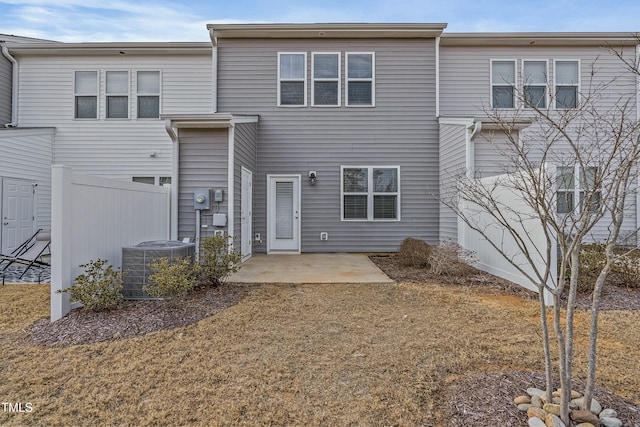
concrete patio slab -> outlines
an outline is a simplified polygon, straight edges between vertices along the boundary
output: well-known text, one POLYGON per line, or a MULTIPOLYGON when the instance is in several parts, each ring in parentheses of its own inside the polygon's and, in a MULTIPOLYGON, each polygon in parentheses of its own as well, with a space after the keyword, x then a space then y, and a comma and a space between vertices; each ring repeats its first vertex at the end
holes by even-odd
POLYGON ((246 262, 242 264, 242 268, 228 279, 228 282, 237 283, 318 283, 328 284, 335 283, 393 283, 394 281, 387 276, 364 254, 330 253, 332 254, 266 255, 260 254, 254 256, 246 262))

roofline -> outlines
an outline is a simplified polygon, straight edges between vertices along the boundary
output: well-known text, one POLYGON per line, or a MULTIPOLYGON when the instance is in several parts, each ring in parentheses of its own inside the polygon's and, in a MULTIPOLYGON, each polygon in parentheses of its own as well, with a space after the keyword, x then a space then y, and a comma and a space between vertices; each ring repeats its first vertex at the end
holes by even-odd
POLYGON ((441 46, 603 46, 607 45, 624 46, 640 45, 640 33, 636 32, 511 32, 497 33, 446 33, 441 36, 441 46))
POLYGON ((285 23, 287 24, 208 24, 207 28, 214 38, 296 38, 300 39, 319 38, 329 39, 342 38, 433 38, 439 36, 446 27, 447 23, 430 23, 426 24, 416 23, 324 23, 302 24, 285 23))
POLYGON ((182 54, 205 53, 211 54, 211 42, 107 42, 105 43, 55 43, 57 44, 43 43, 24 44, 16 43, 6 43, 6 47, 10 50, 12 54, 21 55, 116 55, 136 54, 140 55, 159 54, 173 54, 177 55, 182 54))

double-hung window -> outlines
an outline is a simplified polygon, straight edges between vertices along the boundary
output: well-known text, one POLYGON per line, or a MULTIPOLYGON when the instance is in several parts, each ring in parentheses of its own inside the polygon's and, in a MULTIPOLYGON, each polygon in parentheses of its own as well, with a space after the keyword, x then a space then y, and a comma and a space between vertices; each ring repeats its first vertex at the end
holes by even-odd
POLYGON ((157 119, 160 115, 160 71, 137 71, 137 118, 148 118, 157 119))
POLYGON ((579 61, 573 60, 568 61, 564 60, 556 60, 555 63, 554 77, 555 83, 555 108, 560 109, 569 109, 577 107, 579 86, 579 61))
POLYGON ((375 53, 346 53, 346 106, 375 106, 375 53))
POLYGON ((538 60, 534 61, 530 60, 523 60, 523 93, 525 100, 525 107, 544 109, 547 105, 547 78, 548 74, 547 69, 547 62, 538 60))
POLYGON ((400 220, 400 212, 399 166, 390 167, 358 166, 359 167, 343 166, 341 170, 342 198, 342 220, 349 220, 371 221, 380 220, 400 220))
POLYGON ((312 105, 317 106, 340 106, 340 53, 312 53, 312 70, 313 74, 312 93, 312 105))
POLYGON ((75 100, 74 105, 74 117, 78 119, 97 119, 98 93, 98 71, 75 71, 74 90, 74 96, 75 100))
POLYGON ((281 53, 278 54, 278 106, 306 106, 307 102, 306 78, 307 64, 307 53, 281 53))
POLYGON ((110 119, 115 118, 129 118, 129 75, 128 71, 106 71, 106 118, 110 119))
POLYGON ((491 63, 491 102, 493 108, 514 108, 515 104, 515 91, 514 93, 516 74, 516 64, 514 60, 493 60, 491 63))
POLYGON ((557 212, 562 214, 575 213, 581 212, 585 204, 585 198, 587 195, 591 198, 588 205, 590 211, 595 212, 600 208, 600 202, 601 194, 596 185, 597 167, 587 167, 583 169, 578 166, 562 166, 556 168, 557 204, 557 212))

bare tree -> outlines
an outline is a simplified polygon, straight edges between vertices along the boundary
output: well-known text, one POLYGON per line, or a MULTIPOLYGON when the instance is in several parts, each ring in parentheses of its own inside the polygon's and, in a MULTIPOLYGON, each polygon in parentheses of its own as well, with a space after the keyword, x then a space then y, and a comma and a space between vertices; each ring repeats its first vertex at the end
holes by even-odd
POLYGON ((583 242, 595 238, 605 244, 606 262, 594 285, 591 315, 589 361, 585 406, 590 407, 595 382, 597 327, 601 291, 615 261, 614 247, 618 244, 626 211, 627 197, 634 191, 640 157, 640 127, 635 110, 635 92, 627 89, 634 86, 627 72, 606 80, 598 77, 598 61, 592 64, 590 81, 583 84, 583 90, 571 99, 561 99, 557 96, 536 97, 530 92, 513 87, 517 108, 507 112, 497 109, 485 108, 487 119, 502 137, 497 145, 500 161, 505 173, 488 181, 476 179, 468 170, 456 175, 457 189, 453 197, 441 199, 466 225, 479 234, 517 270, 535 285, 539 294, 539 299, 548 401, 552 401, 553 379, 552 359, 547 312, 552 309, 554 329, 558 345, 558 365, 561 394, 561 419, 568 424, 574 357, 574 320, 580 265, 579 256, 583 242), (536 223, 542 230, 544 245, 537 244, 528 232, 531 223, 536 223), (518 195, 527 211, 502 198, 505 189, 518 195), (553 308, 549 309, 545 303, 544 293, 552 295, 553 308), (557 270, 552 267, 556 265, 554 246, 558 248, 557 270), (520 130, 524 122, 532 123, 527 129, 520 130), (496 237, 495 228, 502 229, 502 236, 496 237), (508 239, 511 249, 505 243, 508 239))

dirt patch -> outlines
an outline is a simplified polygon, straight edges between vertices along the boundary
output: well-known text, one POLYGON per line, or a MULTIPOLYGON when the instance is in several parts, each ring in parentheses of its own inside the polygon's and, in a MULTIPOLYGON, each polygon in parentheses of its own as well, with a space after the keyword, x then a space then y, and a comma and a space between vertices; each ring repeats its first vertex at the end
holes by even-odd
POLYGON ((215 314, 236 303, 244 296, 245 288, 224 284, 217 287, 210 287, 197 289, 185 298, 177 301, 124 301, 115 309, 97 312, 82 309, 74 310, 62 319, 52 324, 48 318, 40 319, 32 325, 29 331, 29 339, 36 344, 56 347, 100 342, 134 337, 161 330, 182 327, 192 324, 208 316, 215 314))

